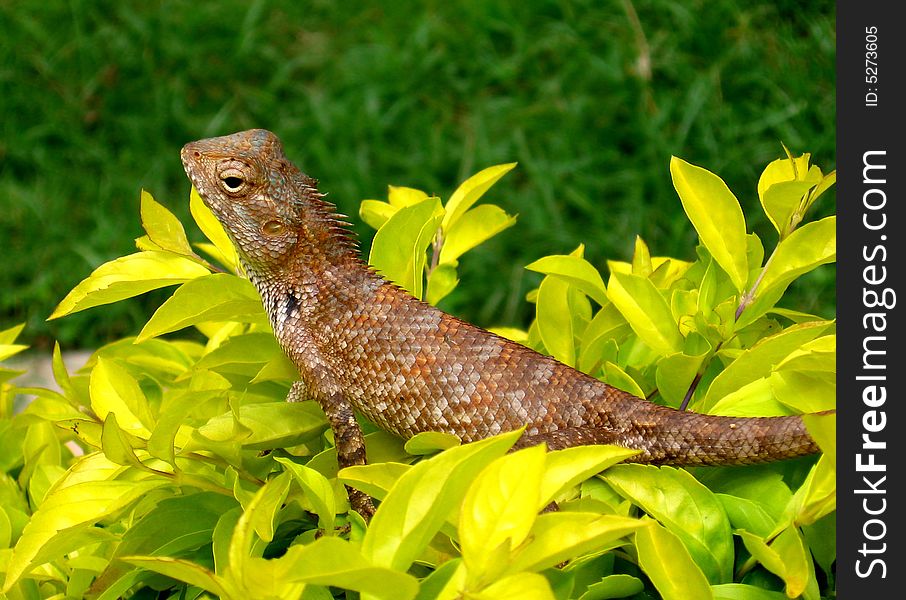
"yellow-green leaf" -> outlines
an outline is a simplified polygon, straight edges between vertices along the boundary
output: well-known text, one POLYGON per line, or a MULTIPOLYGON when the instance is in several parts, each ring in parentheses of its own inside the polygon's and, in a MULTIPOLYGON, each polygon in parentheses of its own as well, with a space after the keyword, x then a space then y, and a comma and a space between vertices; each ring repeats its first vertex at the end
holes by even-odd
POLYGON ((478 475, 466 494, 463 503, 459 526, 460 540, 463 558, 471 578, 487 573, 489 577, 498 577, 506 565, 494 564, 490 561, 499 547, 505 556, 524 541, 529 534, 539 510, 541 481, 544 469, 546 449, 540 445, 523 449, 495 460, 478 475))
POLYGON ((788 527, 782 532, 769 544, 754 534, 741 530, 736 532, 741 538, 747 550, 767 569, 782 579, 786 585, 785 592, 789 598, 796 598, 809 591, 808 588, 814 588, 808 597, 817 598, 817 584, 814 579, 813 563, 801 535, 796 527, 788 527))
POLYGON ((219 261, 232 272, 238 272, 238 256, 234 245, 223 227, 219 221, 204 203, 197 191, 193 186, 190 193, 190 201, 189 206, 191 215, 202 232, 213 245, 219 261))
POLYGON ((239 600, 239 596, 231 588, 229 584, 209 570, 188 560, 158 556, 121 556, 120 560, 144 569, 162 574, 173 579, 184 582, 212 593, 222 600, 239 600))
POLYGON ((168 252, 156 251, 145 251, 125 256, 106 263, 97 268, 91 275, 76 286, 58 305, 49 319, 54 319, 89 308, 118 301, 145 293, 152 290, 177 284, 209 274, 209 270, 192 260, 168 252))
POLYGON ((608 384, 633 395, 639 398, 645 398, 646 394, 632 376, 627 373, 618 365, 609 361, 605 361, 604 366, 605 379, 608 384))
POLYGON ((468 598, 476 600, 556 600, 547 578, 537 573, 519 573, 498 580, 480 591, 456 596, 460 598, 468 598))
POLYGON ((362 554, 374 564, 404 571, 420 555, 443 524, 451 511, 464 495, 475 474, 495 458, 504 454, 523 432, 517 430, 447 450, 408 469, 397 481, 379 507, 369 526, 362 543, 362 554))
POLYGON ((635 541, 638 554, 639 565, 654 585, 664 600, 707 600, 713 597, 708 581, 698 566, 692 559, 682 542, 672 533, 656 522, 651 522, 650 526, 638 530, 635 534, 635 541))
POLYGON ((455 263, 461 255, 499 233, 515 224, 516 217, 508 215, 501 207, 491 204, 484 204, 467 211, 446 230, 443 235, 443 243, 439 258, 440 263, 455 263))
POLYGON ((137 337, 138 342, 206 321, 233 321, 237 322, 267 324, 267 318, 259 296, 253 284, 246 279, 224 273, 215 273, 188 281, 179 287, 153 314, 137 337))
POLYGON ((447 232, 453 224, 495 183, 504 175, 516 166, 516 162, 489 167, 472 176, 462 183, 453 193, 445 205, 446 212, 440 227, 447 232))
POLYGON ((702 168, 690 164, 676 157, 672 157, 670 165, 674 186, 680 197, 685 211, 704 244, 717 262, 728 275, 738 291, 744 291, 748 276, 748 267, 746 253, 746 224, 739 202, 723 181, 716 175, 702 168))
POLYGON ((711 383, 698 409, 707 413, 719 400, 749 383, 770 375, 772 368, 797 349, 820 335, 831 325, 831 321, 815 321, 791 326, 776 334, 761 339, 755 345, 739 354, 711 383))
POLYGON ((808 223, 795 231, 787 238, 778 244, 772 260, 765 270, 758 293, 766 294, 773 288, 784 288, 801 275, 823 264, 836 261, 836 216, 830 216, 815 222, 808 223))
POLYGON ((793 226, 797 224, 801 218, 802 209, 806 206, 802 199, 816 186, 814 182, 793 180, 793 181, 779 182, 769 187, 761 197, 761 203, 766 214, 780 235, 781 239, 785 238, 793 226))
POLYGON ((398 208, 386 202, 372 199, 367 199, 360 202, 359 215, 363 221, 374 229, 378 229, 397 212, 398 208))
POLYGON ((536 518, 527 542, 513 553, 513 560, 505 573, 514 573, 522 571, 538 571, 552 567, 568 559, 577 557, 589 552, 599 551, 617 543, 623 537, 649 525, 640 519, 584 512, 565 511, 541 514, 536 518))
POLYGON ((671 354, 682 351, 683 339, 668 303, 650 280, 632 274, 611 273, 607 295, 642 341, 656 351, 663 354, 671 354))
POLYGON ((435 233, 443 211, 439 199, 432 197, 400 209, 388 220, 381 227, 374 236, 368 262, 384 276, 417 297, 421 298, 427 249, 435 233))
POLYGON ((54 491, 48 495, 38 511, 33 514, 17 543, 6 567, 6 578, 3 588, 4 592, 8 591, 17 580, 34 566, 33 561, 45 545, 51 542, 56 535, 72 528, 89 525, 124 508, 153 489, 169 484, 167 480, 153 479, 141 481, 90 481, 76 484, 54 491))
POLYGON ((641 237, 637 235, 636 238, 634 251, 632 259, 632 274, 647 278, 653 271, 652 261, 649 249, 647 245, 641 237))
POLYGON ((142 390, 127 370, 115 362, 99 357, 97 363, 92 370, 89 382, 91 408, 100 419, 104 420, 110 412, 116 414, 119 426, 125 431, 144 438, 150 437, 150 431, 154 429, 154 419, 142 390))
POLYGON ((428 431, 417 434, 408 440, 407 440, 404 446, 407 453, 415 455, 420 455, 433 454, 440 451, 460 445, 461 441, 457 436, 447 433, 435 431, 428 431))
POLYGON ((435 305, 446 296, 455 288, 459 281, 456 269, 452 264, 440 263, 430 272, 427 281, 427 289, 424 300, 430 304, 435 305))
POLYGON ((543 508, 561 492, 629 457, 638 454, 638 450, 612 445, 589 445, 563 449, 550 452, 547 456, 544 472, 542 477, 539 510, 543 508))
POLYGON ((683 353, 675 353, 665 357, 658 362, 656 373, 656 382, 660 393, 668 405, 676 408, 680 406, 697 375, 700 368, 707 354, 691 355, 683 353))
POLYGON ((388 196, 389 204, 397 209, 413 205, 421 202, 429 197, 424 191, 409 187, 388 185, 388 196))
POLYGON ((142 189, 141 196, 141 218, 142 224, 150 239, 156 246, 163 250, 189 256, 194 255, 181 222, 166 208, 154 200, 150 193, 142 189))
POLYGON ((536 304, 536 324, 541 338, 547 351, 560 362, 570 366, 575 366, 575 345, 572 314, 569 301, 569 283, 553 276, 547 276, 542 281, 538 289, 536 304))
POLYGON ((572 255, 550 255, 535 261, 525 267, 526 269, 546 274, 561 279, 577 288, 590 297, 602 306, 608 304, 606 287, 598 270, 586 260, 580 256, 572 255))

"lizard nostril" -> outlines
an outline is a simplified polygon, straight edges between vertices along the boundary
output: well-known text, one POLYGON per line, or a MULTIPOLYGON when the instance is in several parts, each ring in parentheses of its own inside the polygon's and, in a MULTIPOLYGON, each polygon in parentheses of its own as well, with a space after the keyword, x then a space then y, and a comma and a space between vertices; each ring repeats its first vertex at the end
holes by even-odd
POLYGON ((193 152, 193 155, 195 159, 200 159, 201 157, 201 153, 197 150, 193 152))

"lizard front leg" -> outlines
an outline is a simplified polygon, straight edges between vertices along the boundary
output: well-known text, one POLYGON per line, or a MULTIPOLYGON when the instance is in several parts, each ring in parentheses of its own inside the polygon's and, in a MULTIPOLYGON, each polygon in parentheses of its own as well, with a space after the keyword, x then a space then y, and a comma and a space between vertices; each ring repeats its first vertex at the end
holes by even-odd
MULTIPOLYGON (((349 466, 366 464, 366 453, 362 430, 355 419, 352 406, 339 391, 315 393, 314 397, 326 415, 334 436, 334 441, 337 452, 338 465, 340 469, 349 466)), ((373 516, 375 509, 371 498, 366 494, 347 485, 346 487, 351 507, 367 521, 373 516)), ((308 391, 300 380, 292 385, 286 401, 295 402, 305 399, 308 391)))

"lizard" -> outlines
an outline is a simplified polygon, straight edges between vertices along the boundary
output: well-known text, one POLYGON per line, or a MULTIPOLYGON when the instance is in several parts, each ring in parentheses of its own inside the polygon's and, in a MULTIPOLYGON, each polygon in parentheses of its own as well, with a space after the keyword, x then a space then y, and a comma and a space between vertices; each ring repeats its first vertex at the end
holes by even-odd
MULTIPOLYGON (((404 438, 426 431, 443 431, 468 442, 525 427, 517 448, 545 442, 550 450, 590 444, 615 444, 640 451, 627 461, 681 466, 761 463, 819 452, 800 416, 754 417, 715 416, 670 408, 632 395, 543 354, 468 323, 418 299, 387 280, 360 258, 352 226, 318 190, 318 183, 286 159, 279 137, 264 129, 255 129, 187 143, 180 155, 190 181, 233 242, 246 275, 257 288, 279 344, 299 371, 300 379, 292 385, 289 399, 314 399, 322 408, 333 432, 340 467, 366 463, 365 448, 356 410, 381 428, 404 438)), ((370 497, 349 487, 350 505, 367 519, 374 511, 370 497)))

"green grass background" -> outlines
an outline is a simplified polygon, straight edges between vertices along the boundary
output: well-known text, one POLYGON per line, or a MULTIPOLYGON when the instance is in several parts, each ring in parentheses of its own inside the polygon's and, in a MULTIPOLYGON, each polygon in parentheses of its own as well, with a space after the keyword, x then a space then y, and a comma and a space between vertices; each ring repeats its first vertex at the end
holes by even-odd
MULTIPOLYGON (((45 324, 54 305, 99 263, 133 251, 133 238, 139 236, 139 190, 144 187, 188 222, 188 185, 177 156, 184 142, 253 127, 269 128, 282 137, 289 157, 313 177, 346 214, 356 215, 360 199, 385 197, 387 184, 414 186, 446 197, 462 179, 485 166, 516 160, 520 166, 493 188, 488 199, 519 215, 518 225, 463 259, 461 285, 444 307, 481 325, 527 324, 532 309, 523 296, 538 280, 523 265, 545 254, 569 252, 584 241, 588 258, 603 270, 607 258, 627 259, 639 233, 656 254, 692 258, 695 235, 671 186, 668 164, 671 153, 720 174, 741 200, 752 227, 771 245, 777 239, 761 215, 754 184, 764 164, 780 155, 782 141, 795 152, 809 151, 826 172, 835 166, 835 18, 833 2, 693 0, 365 2, 24 1, 0 0, 0 253, 0 328, 28 320, 25 340, 43 348, 58 338, 68 348, 91 346, 136 331, 162 299, 163 292, 45 324)), ((834 270, 825 266, 796 288, 793 305, 833 315, 834 270)), ((829 193, 819 210, 833 211, 834 196, 829 193)), ((371 233, 359 224, 365 245, 371 233)))

